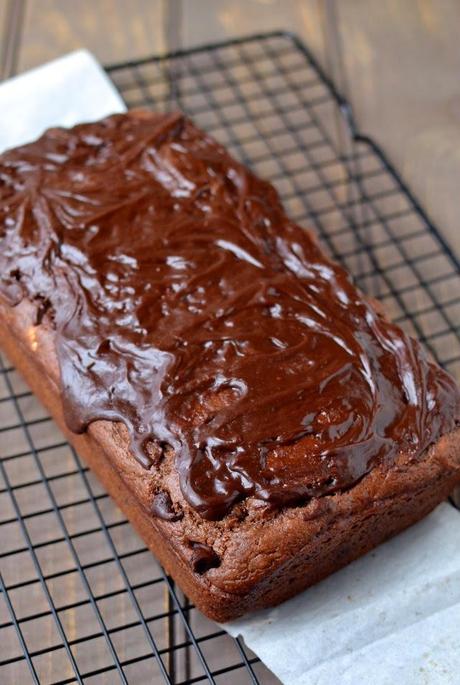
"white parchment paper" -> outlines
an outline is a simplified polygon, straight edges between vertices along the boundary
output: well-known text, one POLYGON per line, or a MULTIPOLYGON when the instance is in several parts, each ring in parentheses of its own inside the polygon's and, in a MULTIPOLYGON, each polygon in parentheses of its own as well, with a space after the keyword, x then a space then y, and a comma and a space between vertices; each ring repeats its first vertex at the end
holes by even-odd
POLYGON ((71 126, 78 123, 96 120, 112 113, 125 111, 126 108, 120 96, 98 62, 90 53, 84 50, 79 50, 0 84, 0 151, 32 141, 42 134, 45 129, 54 126, 71 126))
MULTIPOLYGON (((224 626, 231 635, 242 635, 246 643, 286 685, 460 685, 460 513, 445 503, 425 520, 328 579, 275 609, 262 612, 224 626)), ((33 140, 50 126, 70 126, 79 122, 95 120, 111 113, 125 111, 124 103, 96 60, 87 51, 77 51, 0 85, 0 151, 33 140)))

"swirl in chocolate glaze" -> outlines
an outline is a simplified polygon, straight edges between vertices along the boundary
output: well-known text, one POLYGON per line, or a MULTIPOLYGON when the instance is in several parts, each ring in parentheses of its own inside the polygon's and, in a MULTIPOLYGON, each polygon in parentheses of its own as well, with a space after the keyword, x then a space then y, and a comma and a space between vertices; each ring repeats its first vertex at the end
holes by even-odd
POLYGON ((149 455, 149 440, 172 445, 184 497, 203 517, 218 518, 227 513, 235 501, 250 495, 280 505, 350 487, 378 463, 393 463, 400 450, 417 456, 442 434, 454 428, 459 411, 459 393, 451 378, 428 360, 418 344, 377 313, 339 266, 326 259, 311 236, 287 219, 274 189, 251 173, 179 114, 164 116, 116 115, 98 123, 48 131, 39 141, 4 154, 0 159, 1 291, 13 305, 25 297, 48 303, 53 311, 66 420, 73 431, 82 431, 96 418, 125 422, 130 432, 133 455, 147 468, 156 468, 149 455))

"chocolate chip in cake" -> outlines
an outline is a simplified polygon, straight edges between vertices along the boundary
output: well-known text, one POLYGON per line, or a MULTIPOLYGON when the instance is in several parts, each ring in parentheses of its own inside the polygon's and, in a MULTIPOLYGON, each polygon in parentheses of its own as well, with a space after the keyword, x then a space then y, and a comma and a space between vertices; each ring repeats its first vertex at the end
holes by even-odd
POLYGON ((37 304, 37 308, 35 318, 35 325, 38 326, 41 324, 44 318, 52 309, 51 301, 46 296, 38 295, 34 298, 37 304))
POLYGON ((151 508, 152 513, 160 519, 173 522, 179 520, 183 517, 183 512, 174 507, 169 494, 164 491, 158 491, 154 496, 151 508))
POLYGON ((189 541, 193 551, 191 560, 193 569, 197 574, 202 575, 212 568, 220 566, 221 561, 219 557, 212 547, 206 544, 193 541, 189 541))

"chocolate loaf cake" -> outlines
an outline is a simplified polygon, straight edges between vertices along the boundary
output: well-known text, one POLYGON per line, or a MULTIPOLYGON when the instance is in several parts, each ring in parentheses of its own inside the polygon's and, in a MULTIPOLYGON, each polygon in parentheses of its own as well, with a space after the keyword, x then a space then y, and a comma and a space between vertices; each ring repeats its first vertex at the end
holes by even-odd
POLYGON ((220 622, 284 600, 346 564, 429 513, 460 481, 460 394, 452 378, 354 286, 344 270, 325 256, 313 237, 286 217, 274 187, 259 179, 181 114, 159 115, 136 111, 68 129, 50 129, 36 142, 0 155, 0 330, 2 347, 171 575, 204 613, 220 622))

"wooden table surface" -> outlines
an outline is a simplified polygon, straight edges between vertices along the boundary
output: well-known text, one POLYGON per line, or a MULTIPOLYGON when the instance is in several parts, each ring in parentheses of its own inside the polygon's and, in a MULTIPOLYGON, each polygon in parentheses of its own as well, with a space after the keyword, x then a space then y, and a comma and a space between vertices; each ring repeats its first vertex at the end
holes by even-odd
POLYGON ((5 76, 15 71, 19 72, 81 46, 89 47, 104 64, 232 36, 280 28, 293 30, 302 36, 351 100, 361 129, 373 135, 390 156, 460 256, 458 186, 460 175, 460 53, 458 47, 458 29, 460 25, 460 2, 454 0, 281 0, 0 0, 0 25, 5 27, 0 45, 0 75, 7 64, 5 76), (6 56, 8 44, 17 42, 14 58, 6 56), (330 16, 335 16, 337 29, 331 27, 330 16))

